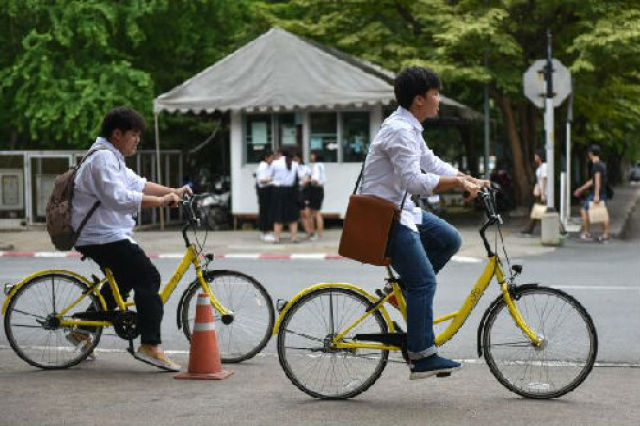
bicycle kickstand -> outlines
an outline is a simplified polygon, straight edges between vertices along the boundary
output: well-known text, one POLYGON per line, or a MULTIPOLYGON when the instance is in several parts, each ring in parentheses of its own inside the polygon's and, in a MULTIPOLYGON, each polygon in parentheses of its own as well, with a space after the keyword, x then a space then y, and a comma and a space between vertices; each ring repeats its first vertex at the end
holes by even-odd
POLYGON ((157 365, 147 360, 142 357, 140 357, 134 349, 133 341, 131 338, 129 341, 129 347, 127 348, 127 352, 129 352, 135 359, 140 361, 144 363, 160 369, 165 371, 169 371, 173 372, 174 370, 168 368, 160 365, 157 365))

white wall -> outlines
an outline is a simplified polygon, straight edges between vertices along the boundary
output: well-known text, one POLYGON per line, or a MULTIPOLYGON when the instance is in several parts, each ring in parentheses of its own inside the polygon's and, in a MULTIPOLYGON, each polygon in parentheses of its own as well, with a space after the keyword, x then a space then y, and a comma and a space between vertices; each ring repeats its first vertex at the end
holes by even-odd
MULTIPOLYGON (((244 164, 244 144, 242 130, 242 115, 238 112, 231 112, 231 133, 230 137, 231 157, 232 214, 258 214, 258 208, 254 174, 257 168, 258 164, 244 164)), ((323 204, 322 213, 338 214, 342 219, 346 210, 349 197, 353 190, 358 175, 363 164, 359 163, 324 163, 327 179, 325 186, 325 198, 323 204)), ((382 106, 375 106, 370 112, 370 137, 372 142, 382 122, 382 106)), ((308 114, 305 112, 303 127, 303 150, 308 151, 309 137, 308 114)))

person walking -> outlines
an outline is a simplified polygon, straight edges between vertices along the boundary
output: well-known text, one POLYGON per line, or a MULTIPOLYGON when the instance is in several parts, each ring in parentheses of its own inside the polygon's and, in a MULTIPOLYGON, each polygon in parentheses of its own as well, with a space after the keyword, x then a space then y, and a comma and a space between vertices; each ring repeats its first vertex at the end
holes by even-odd
MULTIPOLYGON (((181 367, 170 360, 161 348, 161 323, 163 316, 163 304, 158 292, 160 285, 160 274, 149 258, 133 238, 132 231, 135 222, 134 217, 141 208, 176 207, 185 193, 192 194, 190 187, 171 188, 146 180, 126 166, 125 157, 134 155, 140 142, 140 136, 146 125, 144 120, 135 110, 125 107, 117 107, 108 112, 103 120, 100 135, 89 150, 98 150, 83 162, 76 175, 72 213, 72 227, 77 229, 95 203, 100 203, 83 228, 75 245, 76 250, 95 261, 103 271, 107 268, 111 270, 118 284, 122 297, 126 299, 133 289, 141 337, 141 343, 138 349, 138 356, 150 363, 168 370, 179 371, 181 367)), ((68 339, 77 345, 85 344, 90 337, 79 329, 69 334, 68 339)), ((117 306, 109 286, 104 284, 101 291, 108 309, 113 309, 117 306)))
MULTIPOLYGON (((545 205, 547 201, 546 193, 547 189, 547 174, 546 152, 543 150, 539 150, 534 156, 534 160, 536 167, 535 175, 536 177, 536 182, 533 190, 534 202, 545 205)), ((533 209, 536 208, 535 204, 532 208, 532 215, 526 228, 520 232, 525 236, 532 236, 537 223, 542 219, 533 214, 533 209)))
MULTIPOLYGON (((574 196, 579 198, 590 189, 593 189, 587 196, 581 209, 582 227, 582 231, 580 235, 580 240, 588 240, 592 239, 591 232, 591 224, 589 218, 589 211, 591 201, 596 206, 608 199, 608 180, 606 164, 600 160, 601 147, 596 144, 591 144, 588 149, 587 155, 591 164, 589 168, 589 177, 585 183, 574 191, 574 196)), ((603 231, 597 241, 602 242, 608 242, 610 238, 610 224, 608 219, 603 222, 603 231)))
POLYGON ((441 83, 439 75, 423 67, 410 67, 401 71, 394 79, 394 92, 399 108, 384 121, 371 146, 363 167, 361 193, 377 196, 393 202, 401 209, 400 220, 394 224, 389 236, 388 251, 392 267, 400 274, 407 300, 407 347, 410 369, 410 379, 419 379, 442 373, 449 373, 461 367, 460 363, 438 356, 433 327, 433 302, 436 286, 436 275, 457 251, 461 244, 460 233, 443 219, 415 207, 406 193, 426 196, 457 188, 475 197, 482 186, 488 186, 489 182, 475 179, 462 173, 436 156, 428 147, 422 136, 423 129, 422 122, 438 114, 441 83))
POLYGON ((299 211, 298 198, 298 163, 294 161, 292 153, 284 150, 281 157, 272 163, 272 167, 271 178, 274 185, 272 208, 272 216, 274 223, 274 243, 280 243, 280 239, 283 228, 283 224, 288 224, 288 228, 291 236, 291 241, 295 243, 299 242, 297 234, 298 228, 299 211))
POLYGON ((324 187, 326 180, 325 168, 321 157, 316 151, 312 151, 310 158, 311 167, 310 180, 308 188, 308 207, 309 227, 310 239, 314 241, 323 237, 324 223, 321 212, 320 212, 324 198, 324 187))
POLYGON ((266 242, 274 242, 273 227, 273 220, 271 214, 272 207, 271 207, 273 195, 273 187, 271 177, 271 165, 274 159, 274 154, 269 150, 265 150, 256 172, 256 187, 258 199, 259 213, 259 226, 261 233, 260 239, 266 242))

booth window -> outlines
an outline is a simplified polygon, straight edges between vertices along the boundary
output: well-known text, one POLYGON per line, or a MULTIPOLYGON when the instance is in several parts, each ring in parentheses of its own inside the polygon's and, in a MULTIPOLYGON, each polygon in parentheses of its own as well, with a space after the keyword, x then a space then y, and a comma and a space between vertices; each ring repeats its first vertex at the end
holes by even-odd
POLYGON ((255 163, 259 162, 264 151, 272 147, 272 137, 271 114, 259 114, 254 115, 246 115, 246 129, 245 133, 247 150, 246 153, 246 163, 255 163))
POLYGON ((338 147, 339 149, 337 134, 337 114, 334 112, 310 113, 310 152, 316 152, 322 156, 324 162, 337 162, 338 158, 338 147))
POLYGON ((368 111, 362 112, 345 112, 341 114, 342 118, 342 138, 343 162, 358 162, 363 161, 368 149, 370 141, 370 115, 368 111))
POLYGON ((278 126, 278 135, 276 139, 278 140, 278 149, 291 149, 296 153, 302 153, 302 117, 300 113, 277 114, 278 126))

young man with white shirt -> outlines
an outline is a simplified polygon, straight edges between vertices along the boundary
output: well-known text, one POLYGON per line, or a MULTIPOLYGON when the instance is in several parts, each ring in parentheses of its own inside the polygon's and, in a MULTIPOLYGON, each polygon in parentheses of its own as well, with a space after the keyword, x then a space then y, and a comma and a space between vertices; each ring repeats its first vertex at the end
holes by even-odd
MULTIPOLYGON (((169 188, 142 178, 126 166, 125 157, 135 155, 140 139, 140 134, 145 128, 145 121, 136 111, 122 106, 111 110, 103 119, 100 135, 88 152, 96 150, 81 166, 75 177, 74 200, 72 214, 72 224, 75 230, 96 202, 100 203, 83 228, 75 246, 79 252, 95 261, 102 269, 109 268, 113 273, 122 296, 126 297, 133 289, 141 337, 141 344, 138 350, 138 355, 157 366, 178 372, 181 367, 168 359, 160 347, 160 327, 163 314, 163 305, 158 292, 160 285, 160 274, 144 252, 132 238, 134 219, 140 208, 175 207, 185 193, 191 193, 190 188, 169 188)), ((105 285, 100 291, 110 309, 114 309, 116 304, 109 287, 105 285)), ((69 335, 75 344, 82 344, 89 338, 79 330, 69 335)))
MULTIPOLYGON (((470 197, 476 197, 479 190, 489 183, 463 174, 437 157, 427 146, 422 136, 423 129, 422 122, 437 115, 439 107, 441 82, 437 74, 420 67, 410 67, 400 72, 395 79, 394 90, 399 108, 386 119, 373 142, 366 158, 362 178, 361 193, 374 195, 396 203, 400 207, 406 193, 426 196, 457 188, 469 192, 470 197)), ((460 367, 459 363, 440 357, 437 352, 433 327, 433 302, 436 286, 436 275, 461 246, 461 239, 457 230, 445 221, 430 213, 417 208, 408 196, 402 208, 400 221, 394 225, 389 237, 388 250, 392 266, 400 275, 407 300, 407 346, 411 372, 410 379, 417 379, 454 371, 460 367)))

